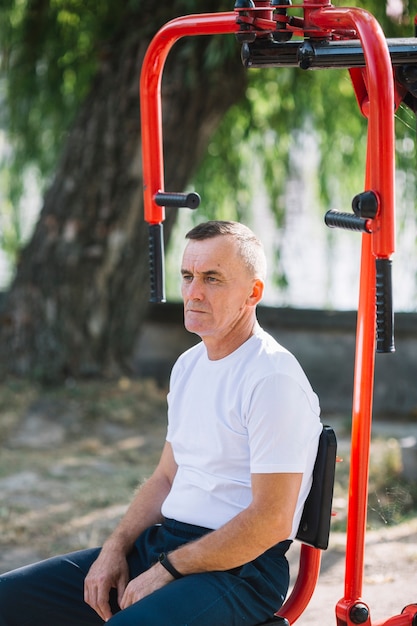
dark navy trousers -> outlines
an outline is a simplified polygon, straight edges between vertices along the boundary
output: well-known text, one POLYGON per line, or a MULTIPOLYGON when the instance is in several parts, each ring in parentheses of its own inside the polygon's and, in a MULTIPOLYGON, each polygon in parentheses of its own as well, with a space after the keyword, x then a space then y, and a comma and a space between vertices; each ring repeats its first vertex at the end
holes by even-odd
MULTIPOLYGON (((109 626, 243 626, 252 626, 268 619, 282 604, 288 589, 289 579, 288 565, 285 554, 291 542, 285 541, 272 548, 254 561, 239 568, 223 572, 212 572, 190 575, 172 582, 124 610, 119 610, 115 596, 110 598, 114 616, 108 622, 109 626)), ((99 626, 104 622, 83 600, 84 578, 100 552, 100 548, 80 551, 46 560, 36 564, 23 567, 0 576, 0 626, 99 626)), ((162 525, 150 528, 139 537, 128 559, 131 578, 136 577, 156 562, 159 554, 164 551, 170 551, 185 543, 199 538, 211 530, 167 519, 162 525)))

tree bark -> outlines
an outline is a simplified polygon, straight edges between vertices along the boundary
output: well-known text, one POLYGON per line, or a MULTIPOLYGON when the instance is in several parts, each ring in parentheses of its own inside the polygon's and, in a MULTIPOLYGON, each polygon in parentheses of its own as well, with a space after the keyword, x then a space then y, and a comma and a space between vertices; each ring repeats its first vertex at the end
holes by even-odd
MULTIPOLYGON (((143 218, 139 105, 139 78, 142 59, 151 38, 158 28, 172 17, 172 8, 155 8, 155 2, 142 2, 141 12, 128 15, 117 37, 106 48, 90 93, 68 135, 54 180, 45 197, 43 206, 33 237, 21 254, 15 277, 2 308, 0 335, 0 369, 2 373, 36 378, 44 382, 59 382, 66 377, 97 376, 113 376, 131 372, 132 352, 148 303, 148 233, 143 218)), ((245 74, 240 62, 237 43, 234 53, 216 65, 207 63, 207 49, 214 50, 211 38, 197 36, 176 44, 169 56, 163 79, 163 95, 166 189, 182 192, 203 154, 210 136, 229 107, 244 95, 245 74)), ((176 216, 174 211, 168 209, 164 232, 168 238, 176 216)), ((224 10, 224 1, 211 2, 211 10, 224 10)))

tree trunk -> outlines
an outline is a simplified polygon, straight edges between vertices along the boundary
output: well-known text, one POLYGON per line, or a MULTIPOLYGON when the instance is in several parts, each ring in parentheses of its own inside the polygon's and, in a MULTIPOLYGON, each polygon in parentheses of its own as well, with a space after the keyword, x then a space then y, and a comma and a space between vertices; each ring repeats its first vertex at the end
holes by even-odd
MULTIPOLYGON (((107 48, 92 88, 70 132, 53 182, 48 192, 32 239, 22 252, 14 279, 2 310, 0 336, 0 370, 4 375, 33 376, 45 382, 58 382, 66 377, 95 376, 111 376, 130 371, 133 346, 148 305, 148 234, 143 218, 138 87, 141 63, 150 39, 159 27, 172 17, 173 9, 155 8, 155 2, 143 2, 141 13, 127 16, 120 34, 107 48)), ((204 152, 210 136, 229 107, 243 96, 245 85, 245 74, 240 62, 237 43, 234 53, 214 67, 207 62, 207 48, 213 44, 211 37, 195 37, 178 42, 169 56, 163 82, 163 93, 166 189, 182 192, 204 152)), ((168 237, 176 216, 169 208, 164 230, 168 237)), ((225 9, 219 0, 211 3, 212 10, 225 9)))

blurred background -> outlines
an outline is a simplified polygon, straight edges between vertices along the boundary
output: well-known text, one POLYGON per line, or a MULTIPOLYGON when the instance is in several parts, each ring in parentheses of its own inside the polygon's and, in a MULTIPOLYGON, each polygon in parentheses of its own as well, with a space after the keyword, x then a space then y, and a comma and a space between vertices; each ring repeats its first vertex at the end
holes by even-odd
MULTIPOLYGON (((325 228, 323 217, 328 209, 350 211, 352 198, 364 189, 366 121, 360 114, 347 70, 306 71, 292 68, 244 70, 235 36, 188 38, 176 43, 168 59, 162 83, 166 189, 176 191, 197 190, 203 200, 198 211, 168 210, 165 225, 168 305, 148 305, 148 237, 143 215, 139 81, 142 60, 153 34, 171 18, 188 13, 230 11, 235 3, 223 0, 174 0, 168 4, 142 0, 3 0, 0 9, 0 372, 0 516, 3 569, 63 549, 98 543, 120 514, 134 485, 152 470, 165 433, 165 398, 170 368, 178 353, 198 339, 183 332, 179 289, 179 264, 186 232, 194 223, 210 219, 237 219, 247 224, 264 240, 269 264, 269 280, 260 318, 265 327, 296 354, 320 395, 324 420, 336 424, 345 460, 338 479, 339 527, 343 530, 349 460, 350 417, 361 235, 325 228)), ((417 505, 413 464, 416 455, 417 378, 416 122, 413 110, 402 104, 396 113, 397 248, 393 260, 394 307, 397 314, 397 353, 376 359, 374 451, 371 475, 370 524, 397 524, 414 516, 417 505)), ((417 0, 350 0, 349 6, 360 6, 376 16, 387 37, 413 37, 417 0)))

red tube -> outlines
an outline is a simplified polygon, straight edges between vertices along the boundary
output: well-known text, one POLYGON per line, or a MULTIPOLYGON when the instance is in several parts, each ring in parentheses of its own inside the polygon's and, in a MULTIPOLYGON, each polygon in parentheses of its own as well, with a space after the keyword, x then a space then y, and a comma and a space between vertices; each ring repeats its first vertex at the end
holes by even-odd
POLYGON ((345 576, 345 600, 358 600, 362 594, 368 491, 369 458, 373 397, 375 337, 375 264, 371 249, 371 237, 364 235, 362 241, 360 288, 357 323, 352 423, 350 469, 345 576))
POLYGON ((270 0, 254 0, 255 5, 256 9, 256 18, 260 18, 268 20, 272 20, 273 12, 270 2, 270 0))
POLYGON ((316 586, 319 575, 322 555, 321 550, 315 548, 302 543, 300 554, 299 569, 295 584, 291 593, 283 605, 278 612, 277 615, 284 617, 292 624, 299 618, 307 606, 312 596, 316 586))
POLYGON ((345 596, 337 606, 338 624, 351 624, 347 609, 355 602, 360 600, 362 592, 368 490, 369 456, 372 414, 375 353, 375 257, 388 258, 394 250, 395 229, 394 224, 394 88, 391 62, 385 38, 379 25, 369 13, 360 9, 323 9, 312 13, 310 18, 319 28, 337 24, 339 28, 355 28, 363 46, 366 63, 364 79, 369 100, 367 166, 365 188, 373 190, 378 196, 380 205, 378 214, 373 224, 373 235, 363 235, 361 271, 357 326, 352 425, 352 439, 345 578, 345 596))
POLYGON ((164 25, 153 38, 147 50, 143 63, 140 84, 142 151, 142 159, 144 194, 144 218, 150 224, 161 223, 165 218, 164 208, 157 205, 154 201, 155 194, 164 190, 164 179, 162 133, 161 92, 162 73, 168 53, 176 41, 185 36, 208 35, 232 33, 237 31, 239 27, 236 23, 236 15, 233 11, 229 13, 190 15, 177 18, 164 25))
POLYGON ((384 33, 375 18, 365 10, 353 8, 338 8, 330 7, 318 9, 310 14, 310 21, 320 28, 354 28, 357 32, 363 47, 366 63, 367 86, 369 98, 369 174, 369 187, 379 195, 381 208, 374 225, 375 234, 372 238, 374 255, 379 258, 387 258, 394 252, 395 242, 394 199, 394 174, 395 162, 394 139, 394 113, 395 107, 393 74, 390 56, 384 33))
POLYGON ((374 626, 414 626, 417 613, 417 604, 411 604, 403 608, 401 614, 391 617, 381 622, 379 622, 374 626))

